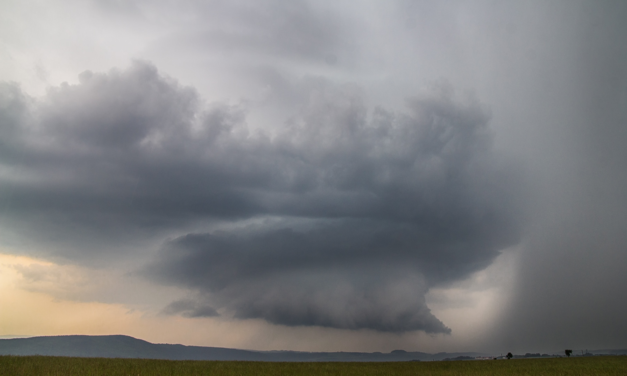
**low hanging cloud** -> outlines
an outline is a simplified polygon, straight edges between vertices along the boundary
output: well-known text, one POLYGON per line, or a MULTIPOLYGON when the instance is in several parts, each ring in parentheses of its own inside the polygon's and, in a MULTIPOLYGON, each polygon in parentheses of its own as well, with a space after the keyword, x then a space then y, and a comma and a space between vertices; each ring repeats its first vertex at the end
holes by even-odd
POLYGON ((82 73, 79 84, 52 88, 44 99, 31 99, 14 84, 0 85, 1 193, 3 209, 0 221, 22 238, 48 245, 47 251, 80 263, 127 257, 123 244, 148 236, 181 236, 169 239, 141 273, 160 283, 182 286, 195 293, 198 299, 175 301, 162 312, 192 317, 226 315, 244 319, 257 318, 281 325, 306 325, 399 332, 421 330, 431 333, 447 333, 451 331, 431 313, 423 298, 429 288, 464 278, 490 264, 500 250, 517 242, 521 231, 520 172, 516 164, 492 150, 488 111, 476 100, 458 101, 451 86, 439 82, 431 91, 408 100, 406 113, 367 107, 358 88, 310 78, 300 83, 306 96, 284 123, 252 128, 246 124, 246 108, 222 103, 204 104, 195 91, 159 74, 154 66, 137 61, 130 69, 102 74, 82 73), (194 232, 191 224, 215 221, 228 225, 221 230, 194 232), (257 225, 237 225, 255 219, 257 225))
POLYGON ((288 228, 249 233, 218 232, 211 234, 190 234, 172 241, 165 246, 159 260, 148 269, 151 276, 163 282, 177 284, 205 294, 199 301, 216 305, 238 318, 261 318, 273 323, 287 325, 313 325, 352 329, 371 329, 396 332, 423 330, 430 333, 451 332, 430 312, 425 303, 424 296, 431 285, 465 276, 488 265, 497 253, 495 247, 470 239, 462 246, 455 240, 423 231, 416 224, 365 220, 343 220, 314 226, 304 231, 296 231, 288 228))

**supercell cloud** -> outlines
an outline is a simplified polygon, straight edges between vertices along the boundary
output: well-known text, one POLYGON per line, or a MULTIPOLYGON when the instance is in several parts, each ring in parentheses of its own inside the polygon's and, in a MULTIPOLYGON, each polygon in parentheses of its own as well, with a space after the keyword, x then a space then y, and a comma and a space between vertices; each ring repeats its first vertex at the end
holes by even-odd
POLYGON ((33 100, 14 84, 3 84, 0 89, 2 188, 2 226, 50 256, 90 264, 113 258, 132 258, 133 250, 123 245, 150 235, 165 242, 140 272, 156 282, 187 288, 195 298, 174 301, 161 312, 192 317, 228 316, 241 319, 258 318, 275 324, 400 332, 420 330, 430 333, 450 333, 450 329, 429 311, 424 298, 430 288, 461 280, 489 265, 502 249, 517 243, 521 235, 521 172, 518 165, 493 149, 489 110, 474 98, 459 98, 449 83, 441 81, 409 98, 403 111, 370 105, 358 86, 335 84, 320 78, 306 78, 294 83, 301 98, 287 119, 264 130, 249 123, 246 104, 206 103, 195 90, 161 74, 153 65, 138 61, 129 68, 102 73, 82 72, 78 84, 52 87, 44 97, 33 100))
MULTIPOLYGON (((53 291, 56 298, 125 304, 172 325, 177 342, 240 347, 385 351, 400 348, 430 351, 548 352, 572 348, 625 348, 626 328, 627 204, 627 3, 623 1, 365 1, 144 1, 45 1, 36 13, 28 1, 3 0, 0 9, 0 252, 36 257, 55 265, 10 267, 32 291, 53 291), (75 273, 91 282, 78 292, 69 290, 75 273), (186 324, 195 327, 193 335, 184 334, 186 324), (196 341, 202 328, 211 335, 196 341), (226 326, 239 334, 224 336, 226 326)), ((0 286, 0 305, 10 295, 0 286)))

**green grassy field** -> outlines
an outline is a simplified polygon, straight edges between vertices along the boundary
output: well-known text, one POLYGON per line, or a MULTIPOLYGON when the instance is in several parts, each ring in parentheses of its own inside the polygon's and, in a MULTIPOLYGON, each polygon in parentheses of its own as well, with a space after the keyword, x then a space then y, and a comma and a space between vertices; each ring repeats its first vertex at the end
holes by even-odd
POLYGON ((35 375, 83 376, 100 375, 228 375, 360 375, 511 375, 627 375, 627 357, 614 356, 575 358, 528 359, 512 360, 428 362, 353 363, 281 363, 259 362, 193 361, 177 361, 134 359, 78 358, 33 356, 0 356, 0 376, 35 375))

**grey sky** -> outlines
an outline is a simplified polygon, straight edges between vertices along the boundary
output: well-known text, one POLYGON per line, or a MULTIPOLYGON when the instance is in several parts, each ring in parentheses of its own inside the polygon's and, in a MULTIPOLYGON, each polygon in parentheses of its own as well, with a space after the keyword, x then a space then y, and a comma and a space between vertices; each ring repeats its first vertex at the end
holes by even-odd
POLYGON ((512 285, 489 330, 474 337, 479 351, 500 349, 552 351, 564 347, 624 347, 624 270, 627 265, 626 149, 627 131, 627 7, 621 1, 495 2, 486 1, 310 2, 125 2, 109 1, 46 3, 33 12, 25 2, 4 3, 0 18, 0 157, 0 231, 4 245, 23 253, 102 270, 122 268, 158 288, 177 287, 188 293, 152 307, 163 314, 241 320, 259 319, 288 328, 303 326, 386 333, 436 332, 455 340, 455 324, 435 316, 426 301, 430 290, 452 291, 492 265, 502 252, 515 255, 510 277, 512 285))

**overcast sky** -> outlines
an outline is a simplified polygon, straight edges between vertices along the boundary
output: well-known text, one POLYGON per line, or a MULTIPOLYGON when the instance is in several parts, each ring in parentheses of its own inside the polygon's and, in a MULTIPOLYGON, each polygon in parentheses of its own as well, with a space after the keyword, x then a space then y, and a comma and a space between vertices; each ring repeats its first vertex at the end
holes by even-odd
POLYGON ((0 7, 0 305, 0 335, 127 334, 151 341, 241 348, 331 351, 426 351, 555 352, 573 349, 626 348, 627 328, 627 146, 627 3, 620 1, 90 1, 3 1, 0 7))

